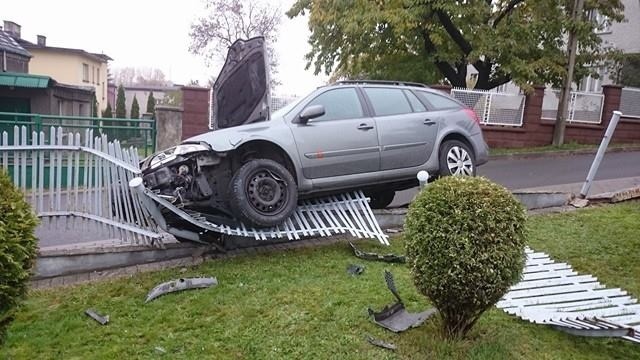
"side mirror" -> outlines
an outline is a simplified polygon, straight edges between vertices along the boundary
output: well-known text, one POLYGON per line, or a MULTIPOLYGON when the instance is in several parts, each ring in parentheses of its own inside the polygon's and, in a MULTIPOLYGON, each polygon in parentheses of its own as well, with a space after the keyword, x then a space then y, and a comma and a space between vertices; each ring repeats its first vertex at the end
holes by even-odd
POLYGON ((325 114, 325 110, 323 105, 313 105, 307 107, 303 110, 299 116, 299 122, 305 124, 309 122, 309 120, 322 116, 325 114))

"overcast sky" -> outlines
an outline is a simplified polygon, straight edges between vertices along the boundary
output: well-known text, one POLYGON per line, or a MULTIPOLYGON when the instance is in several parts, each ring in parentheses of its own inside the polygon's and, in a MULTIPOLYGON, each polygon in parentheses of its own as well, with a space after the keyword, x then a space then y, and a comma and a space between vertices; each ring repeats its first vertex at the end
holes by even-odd
MULTIPOLYGON (((190 24, 204 12, 204 0, 163 1, 143 0, 111 0, 107 1, 87 0, 21 0, 9 2, 2 7, 1 20, 11 20, 22 26, 22 38, 35 43, 38 34, 47 36, 47 45, 83 49, 91 52, 104 53, 115 59, 110 64, 111 68, 124 67, 143 67, 160 68, 173 83, 185 84, 194 78, 204 83, 212 75, 217 75, 219 67, 207 68, 203 59, 188 52, 190 24)), ((312 70, 305 70, 304 56, 310 48, 307 41, 309 34, 306 18, 289 19, 284 14, 276 47, 280 64, 278 76, 282 84, 275 92, 284 95, 303 95, 326 82, 327 76, 314 76, 312 70)), ((283 12, 289 9, 294 0, 269 0, 280 4, 283 12)))

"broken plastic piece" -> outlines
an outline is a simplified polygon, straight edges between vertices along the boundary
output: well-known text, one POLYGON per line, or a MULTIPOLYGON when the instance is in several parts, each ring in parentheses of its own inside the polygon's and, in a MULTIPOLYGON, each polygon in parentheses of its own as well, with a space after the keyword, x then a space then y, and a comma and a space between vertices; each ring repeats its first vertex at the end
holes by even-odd
POLYGON ((99 315, 95 310, 91 309, 87 309, 86 311, 85 309, 85 314, 93 319, 102 325, 106 325, 109 321, 109 315, 103 316, 99 315))
POLYGON ((369 308, 368 311, 369 315, 373 317, 373 321, 377 324, 389 330, 397 333, 419 326, 430 317, 438 311, 434 308, 432 308, 419 313, 411 313, 407 312, 395 286, 393 276, 390 271, 385 270, 385 280, 388 288, 397 300, 395 303, 385 306, 381 311, 377 312, 369 308))
POLYGON ((347 268, 347 273, 354 276, 359 275, 361 275, 364 271, 364 266, 356 264, 350 264, 347 268))
POLYGON ((207 277, 209 278, 181 278, 163 283, 153 288, 148 294, 145 303, 147 303, 163 295, 173 292, 191 289, 205 288, 217 285, 218 283, 216 278, 207 277))
POLYGON ((352 242, 349 243, 353 250, 356 257, 367 260, 382 261, 392 263, 406 263, 406 257, 402 255, 388 254, 381 255, 376 253, 369 252, 365 252, 358 249, 352 242))
POLYGON ((376 339, 368 335, 366 335, 366 339, 370 344, 387 349, 396 351, 395 350, 397 349, 396 345, 395 345, 391 343, 385 342, 379 339, 376 339))

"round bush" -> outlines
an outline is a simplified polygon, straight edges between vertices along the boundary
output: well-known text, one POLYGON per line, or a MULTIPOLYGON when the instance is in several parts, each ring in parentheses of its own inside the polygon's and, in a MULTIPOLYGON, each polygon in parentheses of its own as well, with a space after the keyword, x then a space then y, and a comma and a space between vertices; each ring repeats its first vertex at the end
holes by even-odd
POLYGON ((416 288, 429 299, 439 311, 446 335, 452 337, 464 336, 473 326, 481 314, 497 302, 511 286, 520 280, 526 258, 524 250, 526 232, 525 227, 526 215, 523 206, 503 187, 481 177, 461 177, 453 176, 439 179, 422 190, 410 206, 405 223, 405 232, 407 256, 416 288))
POLYGON ((34 231, 37 224, 37 219, 20 191, 16 189, 4 171, 0 168, 0 344, 3 340, 8 326, 13 319, 15 309, 26 293, 31 268, 36 257, 37 245, 37 240, 34 235, 34 231))

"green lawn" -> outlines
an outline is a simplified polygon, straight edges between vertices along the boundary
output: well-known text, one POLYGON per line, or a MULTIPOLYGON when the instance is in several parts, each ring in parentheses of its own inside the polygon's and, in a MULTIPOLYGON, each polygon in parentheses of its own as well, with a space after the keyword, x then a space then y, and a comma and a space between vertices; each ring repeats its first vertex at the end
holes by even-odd
MULTIPOLYGON (((398 335, 377 327, 366 316, 367 306, 379 308, 393 300, 383 283, 383 269, 389 269, 394 273, 399 290, 411 311, 418 311, 428 307, 425 299, 415 292, 406 266, 362 261, 353 257, 347 243, 335 245, 211 261, 182 273, 177 269, 137 275, 129 278, 47 291, 33 291, 9 331, 8 340, 0 354, 2 359, 77 359, 98 358, 113 359, 154 358, 189 359, 193 358, 220 359, 458 359, 625 359, 640 358, 640 346, 616 339, 597 339, 576 337, 539 325, 529 324, 494 309, 488 312, 464 341, 443 340, 433 319, 421 327, 398 335), (181 276, 202 276, 217 276, 220 283, 217 287, 167 295, 144 305, 146 292, 157 283, 181 276), (102 327, 82 313, 87 307, 111 315, 111 324, 102 327), (393 352, 372 346, 364 340, 365 333, 395 344, 399 350, 393 352), (367 268, 362 276, 352 277, 344 272, 349 263, 363 263, 367 268)), ((635 295, 640 295, 640 201, 562 214, 538 216, 531 219, 531 247, 551 254, 557 260, 568 261, 580 271, 592 273, 609 286, 623 288, 635 295)), ((390 249, 361 241, 361 247, 371 250, 403 252, 402 238, 394 238, 390 249)))
MULTIPOLYGON (((597 150, 600 144, 581 144, 572 142, 570 143, 566 143, 560 146, 555 146, 551 145, 535 147, 509 148, 490 148, 490 155, 513 155, 533 153, 567 152, 577 150, 597 150)), ((613 149, 631 146, 639 146, 640 144, 636 143, 635 144, 617 143, 611 143, 608 147, 608 149, 613 149)))

